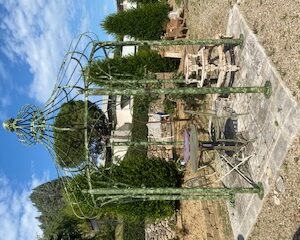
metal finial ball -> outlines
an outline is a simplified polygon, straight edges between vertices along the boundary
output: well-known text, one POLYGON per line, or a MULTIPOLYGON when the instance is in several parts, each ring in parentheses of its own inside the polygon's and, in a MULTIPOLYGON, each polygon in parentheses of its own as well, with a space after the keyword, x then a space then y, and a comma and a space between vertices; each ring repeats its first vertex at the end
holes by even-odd
POLYGON ((2 125, 5 130, 13 132, 14 130, 14 120, 12 117, 11 119, 4 121, 2 125))

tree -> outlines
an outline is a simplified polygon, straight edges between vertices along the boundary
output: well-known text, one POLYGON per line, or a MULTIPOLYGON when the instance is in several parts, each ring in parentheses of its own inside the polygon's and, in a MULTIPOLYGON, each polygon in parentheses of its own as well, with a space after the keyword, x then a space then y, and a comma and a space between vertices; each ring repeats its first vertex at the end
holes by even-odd
POLYGON ((154 3, 143 5, 136 9, 132 9, 125 11, 118 12, 118 13, 107 16, 101 25, 108 32, 106 33, 122 36, 129 35, 137 39, 151 40, 160 39, 160 37, 164 31, 164 26, 167 21, 168 17, 168 5, 164 3, 154 3))
MULTIPOLYGON (((54 121, 54 150, 58 164, 63 167, 74 168, 81 164, 85 159, 85 152, 86 154, 85 145, 84 125, 85 111, 84 102, 80 100, 78 101, 70 101, 62 105, 59 112, 54 121)), ((87 121, 88 125, 87 129, 89 142, 88 143, 90 156, 94 159, 103 151, 105 144, 109 137, 110 132, 107 119, 102 110, 98 108, 95 104, 88 102, 88 116, 87 121)))
POLYGON ((41 228, 44 234, 42 239, 48 240, 71 239, 83 239, 80 237, 81 233, 77 230, 77 226, 81 221, 75 217, 70 216, 65 213, 64 209, 66 205, 63 195, 63 185, 62 181, 69 180, 65 177, 61 179, 56 179, 45 183, 33 189, 33 191, 30 196, 31 201, 41 214, 38 218, 41 224, 41 228))
POLYGON ((43 237, 38 238, 41 240, 77 240, 87 239, 91 240, 94 239, 96 240, 98 235, 103 235, 107 239, 111 239, 106 236, 114 236, 115 224, 111 224, 116 220, 105 216, 96 220, 101 222, 101 227, 99 233, 93 232, 90 226, 89 220, 80 219, 75 216, 64 192, 63 186, 63 181, 67 182, 71 179, 68 177, 63 177, 63 178, 52 180, 34 188, 30 196, 30 198, 33 204, 41 214, 37 218, 41 224, 40 226, 43 231, 43 237))
POLYGON ((78 219, 74 216, 70 216, 64 213, 64 211, 62 211, 57 214, 55 219, 52 221, 47 222, 47 227, 44 231, 44 239, 47 240, 80 240, 84 239, 81 232, 78 227, 78 225, 84 220, 78 219))
POLYGON ((30 196, 30 198, 33 204, 38 210, 41 214, 38 218, 41 224, 41 229, 45 229, 48 222, 52 222, 53 221, 60 210, 64 205, 64 203, 62 193, 63 187, 62 180, 65 180, 63 179, 56 179, 43 184, 38 186, 39 187, 34 188, 30 196))

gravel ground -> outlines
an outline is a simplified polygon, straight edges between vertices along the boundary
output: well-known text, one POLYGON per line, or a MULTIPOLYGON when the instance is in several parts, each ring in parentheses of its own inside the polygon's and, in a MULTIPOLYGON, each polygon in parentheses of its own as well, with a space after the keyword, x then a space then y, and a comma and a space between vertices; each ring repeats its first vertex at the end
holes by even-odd
MULTIPOLYGON (((270 58, 276 67, 286 85, 298 101, 300 100, 300 80, 299 76, 300 70, 300 42, 299 38, 300 32, 300 0, 253 0, 249 1, 243 0, 239 2, 239 7, 253 31, 258 37, 270 58)), ((295 239, 300 239, 300 234, 296 233, 300 225, 300 191, 299 187, 300 181, 299 175, 300 137, 298 136, 294 141, 290 149, 278 175, 277 180, 273 185, 273 190, 265 200, 263 209, 249 239, 254 240, 262 240, 274 239, 278 240, 295 239)))
POLYGON ((241 0, 239 6, 239 7, 253 31, 258 37, 261 43, 264 47, 268 55, 277 68, 286 84, 298 101, 300 100, 300 56, 299 58, 300 52, 300 0, 241 0))
POLYGON ((290 149, 283 165, 278 173, 278 175, 270 193, 265 200, 262 210, 249 238, 251 240, 284 240, 291 239, 296 240, 300 239, 300 233, 296 233, 300 225, 300 188, 299 190, 300 182, 299 174, 300 162, 300 136, 298 136, 290 149))
POLYGON ((226 30, 228 19, 229 10, 232 6, 232 2, 227 0, 213 0, 215 1, 207 0, 186 0, 185 3, 186 9, 187 23, 189 31, 188 32, 188 36, 190 39, 195 38, 211 38, 215 37, 218 33, 226 33, 226 30))
MULTIPOLYGON (((261 44, 266 50, 267 54, 276 67, 286 85, 298 101, 300 100, 300 77, 299 79, 300 67, 300 4, 300 0, 241 0, 235 1, 217 0, 213 1, 209 0, 186 0, 185 3, 189 38, 210 38, 219 33, 225 33, 228 19, 228 10, 237 2, 241 11, 252 30, 257 36, 261 44)), ((273 240, 300 239, 300 233, 297 237, 297 232, 300 225, 300 188, 298 187, 300 183, 299 171, 300 159, 300 135, 294 141, 279 172, 270 194, 266 197, 262 211, 249 239, 254 240, 273 240)), ((199 234, 199 239, 207 239, 199 234)), ((199 221, 194 217, 195 224, 199 221)))

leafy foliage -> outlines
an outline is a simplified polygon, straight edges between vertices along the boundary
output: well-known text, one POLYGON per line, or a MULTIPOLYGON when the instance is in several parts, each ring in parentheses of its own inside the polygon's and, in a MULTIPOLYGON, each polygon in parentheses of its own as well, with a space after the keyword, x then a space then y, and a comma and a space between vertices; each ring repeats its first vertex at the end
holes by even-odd
POLYGON ((160 37, 163 33, 163 27, 168 18, 168 5, 164 3, 153 3, 151 4, 146 4, 136 9, 131 9, 126 11, 122 11, 115 14, 110 15, 105 19, 101 25, 109 34, 122 35, 120 36, 129 35, 137 39, 153 40, 160 39, 160 37))
POLYGON ((158 0, 130 0, 130 2, 134 2, 144 4, 150 4, 157 3, 160 1, 158 0))
MULTIPOLYGON (((59 166, 71 168, 78 166, 84 161, 86 152, 84 144, 85 141, 84 136, 84 118, 85 113, 84 102, 80 100, 81 101, 70 101, 62 105, 54 123, 54 149, 59 166)), ((94 158, 103 151, 104 144, 110 133, 106 117, 102 111, 94 104, 88 101, 88 116, 87 120, 88 124, 89 148, 90 155, 94 158)))
POLYGON ((63 186, 61 180, 57 179, 57 180, 50 181, 39 186, 33 189, 33 191, 31 195, 30 194, 30 198, 34 206, 36 206, 38 210, 41 214, 42 215, 38 218, 41 223, 41 228, 45 230, 48 222, 53 222, 60 210, 64 205, 62 193, 63 186))
POLYGON ((117 56, 113 58, 108 58, 103 60, 95 61, 89 66, 89 80, 96 83, 103 75, 108 74, 112 75, 115 78, 126 78, 130 79, 137 77, 144 77, 147 72, 171 72, 177 70, 179 63, 178 61, 173 59, 167 58, 162 58, 156 51, 146 50, 141 50, 135 55, 130 55, 125 57, 117 56))
POLYGON ((177 107, 176 102, 177 101, 174 101, 168 98, 165 98, 163 102, 164 110, 164 111, 169 114, 173 114, 175 113, 176 105, 177 107))
MULTIPOLYGON (((148 121, 148 112, 150 104, 152 99, 148 96, 134 96, 133 109, 132 129, 131 136, 131 141, 135 142, 142 141, 147 141, 148 139, 148 128, 146 124, 148 121)), ((125 159, 128 158, 134 157, 145 158, 147 157, 147 150, 148 150, 146 146, 142 147, 143 146, 129 146, 128 150, 125 156, 125 159)))
MULTIPOLYGON (((125 159, 118 165, 112 165, 110 169, 101 168, 99 172, 92 173, 91 182, 94 189, 118 186, 119 188, 126 187, 177 187, 180 183, 180 174, 174 162, 167 162, 164 160, 156 158, 145 158, 130 156, 125 159)), ((129 197, 123 201, 125 202, 111 202, 98 209, 99 212, 104 213, 110 213, 119 216, 128 221, 142 221, 146 218, 152 220, 164 218, 173 214, 175 206, 175 201, 140 201, 134 200, 129 197)), ((83 195, 81 191, 83 189, 87 189, 88 187, 85 175, 78 175, 72 180, 71 187, 79 201, 87 203, 81 207, 87 212, 91 212, 92 199, 87 195, 83 195)))
POLYGON ((78 240, 82 240, 83 238, 82 234, 79 229, 78 226, 79 222, 83 221, 78 219, 74 216, 71 216, 67 215, 62 211, 63 212, 58 212, 54 221, 48 222, 47 223, 47 227, 44 231, 44 237, 42 237, 46 240, 60 240, 67 239, 78 240))
POLYGON ((31 201, 41 214, 38 218, 41 224, 40 226, 43 231, 44 235, 42 239, 48 240, 61 239, 75 239, 82 239, 80 231, 77 229, 77 225, 80 221, 74 216, 66 214, 64 210, 66 206, 62 193, 63 189, 62 181, 68 179, 66 178, 49 181, 35 188, 30 196, 31 201))
POLYGON ((41 224, 40 226, 43 231, 43 236, 39 240, 57 240, 70 239, 75 240, 90 239, 114 239, 114 233, 116 224, 116 220, 108 216, 103 216, 99 219, 94 219, 102 224, 99 232, 95 233, 91 232, 91 228, 88 220, 83 220, 76 217, 72 211, 70 206, 65 199, 67 197, 63 193, 63 180, 66 184, 69 178, 65 177, 64 178, 53 180, 43 184, 35 188, 30 196, 30 198, 33 204, 41 214, 38 218, 41 224))

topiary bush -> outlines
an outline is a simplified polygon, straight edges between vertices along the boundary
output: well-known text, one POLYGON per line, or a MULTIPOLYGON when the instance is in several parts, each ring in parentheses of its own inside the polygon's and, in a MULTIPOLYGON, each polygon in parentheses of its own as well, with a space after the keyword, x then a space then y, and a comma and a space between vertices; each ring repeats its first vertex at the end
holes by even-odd
MULTIPOLYGON (((80 101, 70 101, 62 105, 54 121, 54 149, 57 161, 61 167, 74 168, 81 164, 85 159, 85 154, 86 152, 84 142, 85 144, 84 131, 84 120, 85 110, 83 101, 79 100, 80 101)), ((100 108, 95 104, 88 102, 88 116, 87 120, 88 122, 89 152, 91 157, 93 158, 100 154, 103 150, 105 141, 106 141, 110 133, 107 118, 100 108)))
POLYGON ((143 77, 148 71, 153 73, 158 72, 172 72, 178 70, 179 63, 177 59, 164 58, 159 55, 156 51, 146 50, 142 50, 135 55, 131 55, 124 57, 118 56, 113 58, 109 58, 102 60, 92 62, 89 68, 89 81, 97 83, 105 73, 109 73, 115 77, 121 79, 128 78, 143 77))
MULTIPOLYGON (((114 165, 109 169, 102 168, 97 172, 93 173, 91 177, 91 181, 93 189, 111 187, 116 186, 120 188, 129 187, 176 187, 180 185, 181 176, 174 162, 167 162, 164 160, 156 158, 139 158, 131 156, 122 161, 119 165, 114 165)), ((142 221, 145 219, 151 220, 160 219, 170 216, 174 213, 175 207, 175 201, 138 201, 129 197, 121 202, 111 202, 98 209, 99 212, 104 213, 108 213, 120 216, 127 221, 142 221)), ((88 186, 85 175, 78 175, 71 181, 70 190, 76 195, 76 200, 82 202, 81 207, 85 211, 89 213, 94 212, 92 201, 90 195, 83 195, 81 191, 83 189, 88 189, 88 186)))
POLYGON ((168 19, 168 5, 164 3, 152 3, 143 5, 136 9, 132 9, 125 11, 118 12, 118 13, 107 16, 101 25, 109 34, 117 35, 121 36, 128 35, 137 39, 144 40, 151 40, 160 39, 160 37, 164 31, 163 27, 168 19))

